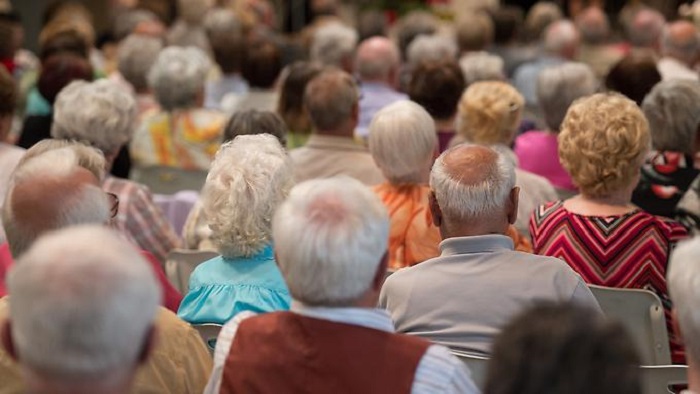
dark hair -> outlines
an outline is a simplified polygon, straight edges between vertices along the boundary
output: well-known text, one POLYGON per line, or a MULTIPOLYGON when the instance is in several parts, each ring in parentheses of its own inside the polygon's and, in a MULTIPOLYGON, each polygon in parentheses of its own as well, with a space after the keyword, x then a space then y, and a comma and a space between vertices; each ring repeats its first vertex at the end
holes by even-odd
POLYGON ((70 53, 81 57, 87 59, 89 55, 89 49, 84 39, 80 36, 78 32, 73 30, 70 30, 58 33, 46 41, 46 43, 40 48, 40 59, 43 61, 54 55, 65 53, 70 53))
POLYGON ((18 96, 18 91, 16 83, 14 79, 4 67, 0 67, 0 117, 2 117, 14 114, 16 107, 18 96))
POLYGON ((491 15, 494 26, 494 43, 499 44, 506 44, 515 38, 521 28, 523 21, 523 12, 521 8, 514 6, 503 6, 493 11, 491 15))
POLYGON ((553 304, 549 303, 536 306, 518 316, 507 325, 495 340, 486 380, 485 394, 640 394, 639 359, 632 341, 623 327, 616 321, 608 320, 593 310, 572 304, 553 304))
POLYGON ((236 112, 233 114, 224 128, 223 137, 224 142, 232 140, 237 136, 244 135, 270 134, 277 138, 283 148, 286 144, 286 135, 288 131, 284 122, 280 116, 273 112, 269 111, 261 111, 252 109, 236 112))
POLYGON ((61 53, 52 56, 42 63, 42 69, 37 84, 38 91, 49 103, 53 104, 58 93, 71 82, 75 80, 82 80, 91 81, 93 78, 93 71, 91 65, 85 58, 69 53, 61 53))
POLYGON ((296 133, 303 133, 310 132, 311 128, 311 124, 304 106, 304 93, 308 82, 323 71, 323 66, 319 64, 308 62, 298 62, 289 66, 287 75, 284 79, 281 85, 277 111, 287 125, 288 129, 296 133))
POLYGON ((632 52, 623 58, 611 68, 605 80, 605 85, 608 90, 619 92, 634 101, 640 106, 645 97, 662 78, 656 66, 656 62, 651 54, 632 52))
POLYGON ((269 88, 273 86, 282 68, 281 53, 280 49, 272 39, 261 36, 248 41, 242 63, 242 74, 252 87, 265 88, 269 88))
POLYGON ((407 91, 410 99, 421 105, 435 119, 448 119, 454 115, 457 111, 457 106, 466 86, 465 78, 458 64, 453 60, 444 60, 446 61, 422 63, 413 70, 410 82, 407 91))

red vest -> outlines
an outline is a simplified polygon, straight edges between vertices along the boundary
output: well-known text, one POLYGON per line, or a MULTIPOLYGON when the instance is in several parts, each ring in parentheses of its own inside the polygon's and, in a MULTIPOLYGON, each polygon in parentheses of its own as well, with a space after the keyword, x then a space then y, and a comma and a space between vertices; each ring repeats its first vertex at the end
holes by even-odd
POLYGON ((311 318, 288 312, 273 312, 243 320, 237 331, 226 362, 220 393, 410 393, 418 363, 431 344, 423 339, 352 325, 311 318))

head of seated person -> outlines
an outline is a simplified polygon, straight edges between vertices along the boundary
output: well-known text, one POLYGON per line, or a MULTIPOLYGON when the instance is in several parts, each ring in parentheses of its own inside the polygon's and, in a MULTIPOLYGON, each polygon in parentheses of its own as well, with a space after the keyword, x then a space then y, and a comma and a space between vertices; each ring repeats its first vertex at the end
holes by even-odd
POLYGON ((75 81, 68 85, 58 94, 54 107, 54 115, 51 132, 52 137, 58 139, 81 141, 89 144, 103 152, 109 167, 123 146, 129 142, 133 136, 136 113, 136 104, 134 98, 120 86, 106 79, 93 82, 75 81))
POLYGON ((252 88, 271 90, 276 82, 282 68, 282 61, 280 48, 271 38, 264 35, 248 40, 242 59, 242 74, 244 79, 249 83, 252 88))
POLYGON ((639 361, 634 344, 622 325, 584 307, 570 304, 543 304, 532 307, 512 320, 495 340, 487 374, 485 394, 530 394, 541 393, 562 394, 567 393, 636 394, 641 392, 639 370, 639 361))
POLYGON ((524 98, 514 87, 505 82, 497 81, 476 82, 468 87, 462 96, 458 105, 458 112, 456 121, 458 134, 467 141, 472 143, 490 145, 500 144, 508 146, 513 142, 521 119, 524 103, 524 98))
POLYGON ((160 52, 148 75, 148 82, 160 106, 168 112, 198 108, 202 106, 204 98, 204 88, 206 79, 211 67, 211 62, 205 52, 195 47, 167 47, 160 52))
POLYGON ((646 96, 656 84, 660 82, 662 78, 656 66, 656 61, 650 53, 632 52, 623 58, 611 68, 605 79, 605 85, 608 90, 618 92, 631 99, 641 106, 642 102, 646 96))
POLYGON ((375 115, 370 125, 369 149, 375 162, 390 183, 397 186, 404 185, 427 184, 431 168, 436 154, 437 144, 437 137, 435 131, 435 125, 429 114, 419 105, 410 101, 399 101, 384 108, 375 115))
POLYGON ((243 34, 243 26, 233 11, 229 9, 220 8, 209 11, 204 20, 204 26, 216 62, 224 75, 241 74, 241 61, 245 52, 245 46, 243 34))
POLYGON ((109 221, 114 203, 98 186, 104 176, 105 161, 100 152, 95 149, 75 143, 58 142, 65 147, 56 147, 53 140, 46 140, 29 149, 13 174, 1 214, 11 254, 16 259, 26 252, 36 239, 45 232, 79 224, 104 224, 109 221))
POLYGON ((651 141, 648 122, 639 108, 634 102, 616 93, 600 93, 579 99, 571 105, 563 122, 558 139, 558 149, 561 162, 584 197, 591 199, 625 202, 629 202, 633 190, 639 181, 641 165, 650 148, 651 141))
POLYGON ((117 67, 119 72, 122 76, 134 89, 137 94, 144 94, 149 92, 148 78, 147 77, 150 70, 164 46, 162 39, 143 34, 131 34, 120 42, 117 55, 117 67))
POLYGON ((66 52, 49 56, 46 60, 42 62, 42 67, 37 84, 37 88, 42 97, 52 106, 59 92, 70 83, 75 80, 80 80, 91 81, 93 78, 93 70, 88 60, 72 53, 66 52))
POLYGON ((548 130, 552 132, 558 132, 569 107, 576 99, 595 93, 598 87, 598 83, 594 73, 588 66, 582 63, 571 62, 547 68, 539 74, 537 84, 538 102, 541 108, 548 130))
POLYGON ((418 37, 422 35, 431 35, 436 33, 438 29, 439 21, 432 13, 421 10, 417 10, 408 13, 397 22, 397 29, 396 33, 401 56, 404 61, 408 58, 407 54, 409 45, 418 37))
POLYGON ((407 92, 411 100, 421 105, 435 120, 438 131, 453 131, 455 116, 457 112, 457 106, 466 86, 465 78, 458 64, 454 61, 446 61, 438 62, 426 62, 413 69, 407 92))
POLYGON ((604 43, 608 40, 610 33, 610 25, 607 16, 603 10, 596 6, 590 6, 583 10, 575 19, 576 26, 579 30, 581 34, 581 39, 583 43, 590 45, 599 45, 604 43))
POLYGON ((347 72, 353 72, 353 61, 358 39, 358 34, 356 30, 339 22, 330 22, 316 29, 313 36, 309 52, 311 61, 320 63, 326 66, 337 67, 347 72))
POLYGON ((357 54, 355 60, 355 69, 359 78, 363 82, 368 82, 383 83, 393 88, 398 85, 398 81, 400 65, 400 56, 398 47, 389 39, 385 37, 371 37, 361 43, 358 47, 357 54))
POLYGON ((424 62, 444 61, 449 60, 456 60, 458 53, 458 49, 455 41, 452 37, 435 34, 433 35, 420 35, 413 40, 407 49, 407 64, 411 67, 415 67, 424 62))
POLYGON ((307 86, 304 95, 304 105, 307 110, 316 134, 321 134, 352 138, 359 119, 359 92, 358 87, 352 76, 338 69, 330 68, 325 70, 311 80, 307 86))
POLYGON ((128 242, 112 231, 100 226, 78 226, 46 234, 36 241, 19 260, 9 276, 8 285, 11 295, 9 318, 2 326, 2 341, 7 353, 20 364, 28 392, 55 393, 123 393, 129 391, 139 366, 147 360, 154 342, 154 322, 160 299, 160 289, 150 266, 128 242), (37 324, 38 320, 47 324, 37 324))
POLYGON ((237 136, 244 135, 268 134, 274 136, 283 148, 286 144, 286 138, 288 131, 287 127, 282 118, 274 112, 251 109, 247 110, 238 111, 232 114, 228 122, 224 127, 223 134, 223 142, 233 141, 237 136))
POLYGON ((319 63, 303 62, 299 62, 289 65, 280 84, 280 92, 279 99, 276 111, 284 120, 290 132, 302 134, 309 134, 312 128, 309 116, 304 107, 304 94, 307 84, 322 71, 323 67, 319 63))

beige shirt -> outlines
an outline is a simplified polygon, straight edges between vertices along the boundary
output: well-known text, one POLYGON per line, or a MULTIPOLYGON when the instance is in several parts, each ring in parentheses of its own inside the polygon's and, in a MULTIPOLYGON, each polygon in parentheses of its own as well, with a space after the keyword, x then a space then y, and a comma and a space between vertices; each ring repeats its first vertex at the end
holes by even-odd
MULTIPOLYGON (((197 332, 173 313, 166 309, 161 307, 156 319, 156 344, 147 363, 139 369, 131 393, 136 394, 178 394, 201 393, 206 385, 212 368, 212 359, 201 338, 197 332)), ((19 394, 25 392, 19 367, 4 350, 0 348, 0 394, 19 394)), ((9 297, 5 297, 0 300, 0 322, 5 321, 9 314, 9 297)))
POLYGON ((321 135, 313 134, 305 145, 289 152, 294 164, 294 174, 296 182, 301 182, 311 179, 331 177, 341 175, 349 176, 371 186, 383 183, 385 180, 381 172, 374 162, 373 158, 365 147, 355 142, 352 138, 321 135))

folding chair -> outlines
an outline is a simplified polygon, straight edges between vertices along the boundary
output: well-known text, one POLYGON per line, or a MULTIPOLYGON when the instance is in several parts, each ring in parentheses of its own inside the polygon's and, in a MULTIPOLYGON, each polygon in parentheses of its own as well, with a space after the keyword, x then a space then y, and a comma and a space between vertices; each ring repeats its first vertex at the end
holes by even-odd
POLYGON ((150 166, 148 167, 133 168, 130 175, 131 180, 144 184, 149 187, 152 193, 168 195, 176 193, 183 190, 191 190, 200 191, 207 177, 207 171, 185 170, 179 168, 163 166, 150 166))
POLYGON ((641 365, 670 365, 671 361, 668 335, 663 307, 659 298, 656 294, 650 291, 641 289, 621 289, 590 285, 589 287, 606 315, 618 319, 628 331, 636 346, 641 359, 641 365))
POLYGON ((672 393, 669 386, 676 385, 687 385, 687 371, 688 367, 685 365, 665 365, 661 366, 641 366, 642 394, 663 394, 672 393))
POLYGON ((196 324, 191 326, 198 332, 208 349, 211 355, 213 356, 218 336, 222 328, 222 325, 216 324, 204 323, 206 324, 196 324))
POLYGON ((480 390, 483 390, 485 385, 489 359, 487 356, 474 354, 462 351, 455 350, 451 350, 451 353, 459 359, 467 366, 471 373, 471 377, 473 381, 480 390))
POLYGON ((191 250, 175 249, 169 253, 168 257, 165 264, 165 270, 166 276, 173 286, 183 294, 186 294, 188 290, 189 278, 191 274, 197 266, 203 262, 218 256, 218 253, 211 251, 195 251, 191 250))

